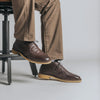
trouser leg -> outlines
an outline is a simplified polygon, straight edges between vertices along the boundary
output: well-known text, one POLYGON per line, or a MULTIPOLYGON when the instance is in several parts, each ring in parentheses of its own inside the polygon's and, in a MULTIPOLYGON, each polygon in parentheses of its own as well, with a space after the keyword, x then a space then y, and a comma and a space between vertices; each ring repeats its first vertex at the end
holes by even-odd
POLYGON ((42 35, 41 33, 42 38, 41 36, 42 42, 42 50, 49 55, 49 56, 52 60, 57 59, 61 59, 62 61, 63 57, 63 46, 62 31, 61 15, 60 2, 59 0, 35 0, 35 9, 39 11, 40 11, 41 15, 41 31, 42 35))
POLYGON ((60 4, 59 0, 12 0, 12 5, 14 14, 15 22, 15 32, 14 34, 15 38, 20 40, 27 41, 34 41, 35 39, 35 24, 34 11, 35 9, 39 11, 40 11, 41 15, 41 32, 42 46, 42 50, 49 55, 50 58, 54 60, 55 59, 63 59, 63 49, 62 32, 62 28, 61 17, 60 4), (35 3, 35 8, 34 6, 35 3))
POLYGON ((26 41, 34 41, 35 39, 35 27, 34 22, 35 24, 34 17, 34 3, 35 5, 34 1, 36 0, 12 0, 12 4, 14 16, 15 22, 15 28, 13 29, 15 29, 14 33, 14 37, 19 40, 26 41))

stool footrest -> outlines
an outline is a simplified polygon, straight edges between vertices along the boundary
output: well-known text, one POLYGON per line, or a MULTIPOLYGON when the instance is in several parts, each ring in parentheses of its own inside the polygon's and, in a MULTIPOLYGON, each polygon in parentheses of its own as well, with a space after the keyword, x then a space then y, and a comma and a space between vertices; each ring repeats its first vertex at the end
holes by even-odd
POLYGON ((11 60, 25 60, 23 57, 17 54, 0 54, 0 60, 2 60, 4 58, 11 58, 11 60))
MULTIPOLYGON (((4 50, 0 50, 0 53, 4 52, 2 51, 4 50)), ((12 52, 12 50, 9 50, 9 52, 12 52)))

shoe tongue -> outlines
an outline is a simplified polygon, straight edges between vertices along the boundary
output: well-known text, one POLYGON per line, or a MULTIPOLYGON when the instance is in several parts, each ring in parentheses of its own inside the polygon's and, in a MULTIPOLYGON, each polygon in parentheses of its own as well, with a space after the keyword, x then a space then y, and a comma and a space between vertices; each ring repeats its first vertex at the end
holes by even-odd
POLYGON ((54 62, 56 65, 57 66, 61 63, 58 61, 54 61, 54 62))

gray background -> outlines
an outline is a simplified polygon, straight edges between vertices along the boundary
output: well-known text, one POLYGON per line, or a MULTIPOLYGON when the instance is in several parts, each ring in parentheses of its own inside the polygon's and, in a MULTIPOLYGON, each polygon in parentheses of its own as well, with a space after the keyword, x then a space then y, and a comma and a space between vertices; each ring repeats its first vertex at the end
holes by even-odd
MULTIPOLYGON (((8 87, 3 85, 4 84, 0 84, 0 95, 2 99, 3 100, 8 100, 8 97, 4 95, 9 95, 9 100, 15 100, 19 99, 20 100, 24 99, 25 100, 34 100, 32 99, 39 100, 62 100, 60 99, 67 100, 100 100, 100 95, 99 97, 100 89, 100 62, 99 64, 100 56, 100 1, 98 0, 61 0, 62 21, 63 37, 64 57, 64 61, 63 59, 62 63, 68 70, 81 76, 83 80, 82 81, 81 83, 65 83, 53 81, 39 80, 32 77, 28 62, 29 61, 12 61, 12 68, 13 78, 12 76, 13 81, 12 85, 8 87)), ((36 44, 38 44, 40 48, 41 46, 41 41, 40 37, 41 33, 40 28, 41 23, 40 22, 40 15, 38 11, 35 11, 35 17, 36 39, 40 42, 36 44)), ((9 15, 10 25, 10 48, 12 48, 13 43, 15 39, 14 38, 13 33, 14 35, 14 19, 13 15, 9 15)), ((0 81, 6 81, 6 72, 3 76, 0 72, 0 81)), ((2 46, 2 40, 1 42, 2 36, 2 28, 0 28, 0 50, 2 46)), ((3 17, 4 16, 0 15, 0 27, 2 27, 1 25, 2 23, 3 17)), ((40 65, 37 65, 39 71, 40 65)), ((1 61, 0 63, 0 70, 1 68, 1 61)))
MULTIPOLYGON (((64 52, 64 59, 71 60, 78 60, 82 59, 87 60, 89 59, 94 60, 98 60, 96 59, 100 58, 100 37, 99 32, 100 32, 99 28, 100 24, 100 17, 99 4, 99 0, 86 0, 82 1, 78 0, 61 0, 62 19, 63 33, 64 52)), ((36 30, 36 40, 39 40, 39 44, 41 44, 40 35, 41 35, 40 30, 40 15, 38 11, 34 11, 36 12, 35 20, 36 26, 35 32, 36 30)), ((10 15, 9 18, 10 22, 10 26, 11 42, 11 48, 14 41, 13 37, 14 31, 14 20, 13 15, 10 15)), ((1 26, 1 22, 3 19, 2 15, 0 15, 0 28, 1 26)), ((2 31, 3 30, 0 30, 0 34, 2 31)), ((0 36, 1 38, 1 33, 0 36)))

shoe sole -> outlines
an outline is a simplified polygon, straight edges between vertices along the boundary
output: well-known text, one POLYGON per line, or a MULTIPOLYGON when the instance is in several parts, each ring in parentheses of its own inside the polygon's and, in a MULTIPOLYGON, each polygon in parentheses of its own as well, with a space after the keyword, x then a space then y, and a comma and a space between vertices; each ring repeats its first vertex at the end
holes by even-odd
POLYGON ((25 59, 32 63, 43 64, 47 64, 51 63, 51 61, 47 62, 38 62, 31 60, 27 58, 21 53, 17 51, 16 51, 13 49, 12 48, 12 53, 17 54, 18 54, 24 58, 25 59))
POLYGON ((38 77, 41 79, 51 80, 55 80, 63 82, 78 83, 82 82, 80 81, 82 80, 74 80, 76 81, 69 80, 65 80, 58 78, 57 78, 53 76, 41 74, 38 74, 38 77))

